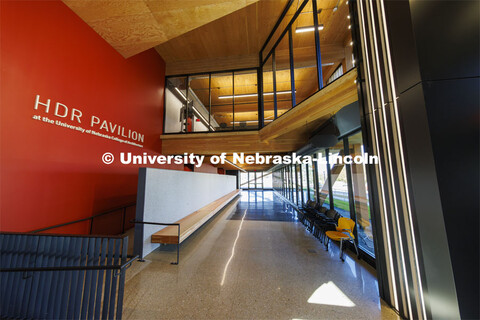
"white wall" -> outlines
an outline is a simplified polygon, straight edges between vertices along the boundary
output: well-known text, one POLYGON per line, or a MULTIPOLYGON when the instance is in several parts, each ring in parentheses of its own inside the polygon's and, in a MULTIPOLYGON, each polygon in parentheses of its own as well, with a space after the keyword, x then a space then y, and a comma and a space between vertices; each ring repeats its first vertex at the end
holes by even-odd
POLYGON ((195 115, 193 120, 194 128, 194 132, 203 132, 208 131, 208 129, 201 121, 197 121, 196 122, 197 118, 195 115))
MULTIPOLYGON (((139 180, 137 200, 137 210, 136 219, 150 222, 173 223, 229 193, 236 189, 236 176, 171 170, 150 168, 141 168, 139 172, 139 180)), ((143 232, 143 251, 142 256, 144 257, 160 245, 151 243, 151 235, 164 227, 159 226, 144 225, 137 224, 135 234, 140 236, 143 232)), ((135 249, 141 250, 136 238, 135 249)), ((140 252, 136 250, 136 255, 140 252)))
POLYGON ((164 119, 165 131, 167 133, 177 133, 181 132, 182 127, 182 123, 180 121, 180 111, 183 105, 181 101, 167 88, 165 91, 166 98, 165 103, 165 121, 164 119))

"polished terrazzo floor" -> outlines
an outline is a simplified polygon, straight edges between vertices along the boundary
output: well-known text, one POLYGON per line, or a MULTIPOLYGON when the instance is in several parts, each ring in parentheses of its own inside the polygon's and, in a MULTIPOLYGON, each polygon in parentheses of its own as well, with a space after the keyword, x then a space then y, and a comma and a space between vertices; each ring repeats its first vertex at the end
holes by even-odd
POLYGON ((169 263, 175 260, 174 247, 163 246, 146 257, 146 262, 137 262, 127 273, 123 315, 125 319, 398 319, 397 315, 379 299, 375 271, 363 262, 348 255, 343 264, 338 257, 338 247, 334 246, 328 251, 297 222, 287 206, 271 191, 244 191, 239 199, 228 206, 181 245, 180 265, 176 266, 169 263))

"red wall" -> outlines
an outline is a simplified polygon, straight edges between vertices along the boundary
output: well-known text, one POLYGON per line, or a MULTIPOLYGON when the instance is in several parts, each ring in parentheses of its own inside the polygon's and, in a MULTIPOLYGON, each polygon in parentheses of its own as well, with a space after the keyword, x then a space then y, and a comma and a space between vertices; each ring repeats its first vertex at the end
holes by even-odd
MULTIPOLYGON (((103 164, 100 158, 104 152, 112 152, 116 158, 120 152, 144 153, 155 154, 161 151, 160 135, 162 131, 164 77, 165 63, 153 49, 126 60, 60 1, 1 1, 1 150, 0 230, 5 231, 26 231, 85 217, 136 200, 137 176, 139 165, 103 164), (83 111, 82 126, 87 129, 90 124, 89 117, 93 115, 145 134, 144 148, 128 145, 32 119, 33 115, 46 115, 44 109, 34 110, 35 97, 38 93, 42 102, 51 99, 49 118, 75 124, 67 119, 56 118, 52 113, 55 102, 83 111)), ((88 229, 85 225, 68 228, 67 232, 84 232, 88 229)), ((183 170, 183 165, 155 166, 183 170)))

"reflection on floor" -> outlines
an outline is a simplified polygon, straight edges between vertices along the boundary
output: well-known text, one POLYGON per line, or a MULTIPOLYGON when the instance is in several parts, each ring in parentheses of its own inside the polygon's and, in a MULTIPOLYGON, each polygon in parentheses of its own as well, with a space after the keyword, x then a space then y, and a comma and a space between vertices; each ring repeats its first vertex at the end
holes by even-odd
POLYGON ((283 202, 273 191, 243 191, 241 194, 241 198, 236 210, 228 219, 235 220, 242 220, 245 209, 248 209, 244 218, 246 220, 277 221, 297 221, 292 207, 283 202))
POLYGON ((338 247, 334 246, 328 251, 297 222, 289 210, 272 191, 244 191, 238 201, 228 206, 204 227, 199 230, 182 244, 180 265, 175 266, 168 263, 175 260, 174 248, 164 246, 147 256, 138 273, 133 270, 128 270, 123 313, 126 319, 398 319, 394 311, 380 301, 374 270, 351 256, 347 256, 344 264, 339 259, 338 247))

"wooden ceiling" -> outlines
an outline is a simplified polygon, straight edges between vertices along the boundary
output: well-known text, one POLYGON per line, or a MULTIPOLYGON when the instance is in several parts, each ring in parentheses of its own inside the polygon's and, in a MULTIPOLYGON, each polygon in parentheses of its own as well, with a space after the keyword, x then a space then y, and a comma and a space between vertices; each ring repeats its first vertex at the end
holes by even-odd
POLYGON ((288 0, 261 0, 253 4, 176 38, 157 46, 156 49, 167 64, 167 74, 174 74, 193 73, 209 71, 235 69, 258 66, 258 55, 261 48, 282 12, 288 0))
MULTIPOLYGON (((258 54, 275 23, 284 8, 287 0, 261 0, 260 1, 158 46, 157 50, 167 62, 167 74, 183 74, 233 69, 258 66, 258 54)), ((237 73, 233 76, 231 72, 212 74, 210 93, 208 74, 190 77, 189 87, 193 90, 207 110, 211 104, 211 113, 217 123, 223 125, 224 130, 239 129, 240 124, 243 129, 253 129, 257 126, 258 112, 256 70, 237 73), (248 97, 240 95, 253 94, 248 97), (231 98, 234 93, 235 99, 231 98)), ((338 66, 343 63, 345 72, 353 66, 345 61, 352 59, 350 42, 351 36, 349 28, 349 10, 345 0, 316 0, 318 8, 318 19, 323 28, 320 32, 321 52, 324 85, 338 66), (333 10, 338 3, 338 10, 333 10)), ((299 28, 313 26, 313 14, 312 3, 310 0, 292 24, 293 51, 296 104, 300 103, 318 90, 314 32, 294 32, 299 28)), ((290 64, 289 45, 288 37, 284 35, 275 50, 276 68, 276 91, 285 91, 277 96, 277 117, 292 108, 290 64)), ((266 124, 274 119, 273 100, 273 77, 272 57, 270 56, 263 67, 263 86, 265 95, 264 113, 266 124)), ((263 52, 264 60, 286 26, 300 6, 303 0, 295 0, 263 52)))
POLYGON ((250 5, 259 0, 126 0, 61 0, 121 54, 126 58, 151 48, 224 16, 250 5))
MULTIPOLYGON (((120 53, 127 58, 148 49, 155 47, 167 64, 167 74, 181 74, 234 69, 258 66, 258 53, 283 10, 288 0, 105 0, 61 0, 69 7, 120 53)), ((340 62, 345 55, 344 48, 345 39, 349 37, 346 0, 316 0, 320 9, 319 22, 325 26, 320 34, 323 62, 340 62), (338 10, 332 11, 338 1, 338 10)), ((304 54, 310 55, 313 33, 294 34, 294 48, 302 48, 304 54)), ((293 25, 293 29, 313 24, 311 3, 309 2, 293 25)), ((288 21, 300 5, 303 0, 295 0, 284 21, 288 21)), ((277 56, 288 57, 288 46, 280 45, 277 56)), ((273 37, 275 40, 286 23, 282 23, 273 37)), ((272 46, 273 42, 267 45, 266 54, 272 46)), ((305 60, 308 65, 313 62, 305 60)), ((302 54, 300 49, 296 54, 302 54)))
MULTIPOLYGON (((261 0, 251 5, 159 45, 155 48, 167 63, 167 75, 183 74, 236 69, 254 67, 258 67, 258 54, 286 4, 288 0, 261 0)), ((324 29, 320 31, 322 63, 334 64, 338 65, 345 57, 345 44, 351 38, 348 26, 350 22, 348 18, 349 10, 345 0, 317 0, 319 23, 324 25, 324 29), (333 10, 338 1, 338 10, 333 10)), ((313 32, 294 33, 293 39, 297 65, 301 59, 304 66, 315 65, 315 52, 313 32)), ((271 42, 267 44, 264 56, 268 53, 290 19, 303 1, 295 0, 293 4, 274 35, 271 42)), ((313 13, 310 1, 292 25, 293 31, 300 27, 313 26, 313 13)), ((278 46, 276 54, 279 61, 288 62, 288 42, 286 38, 278 46)))

